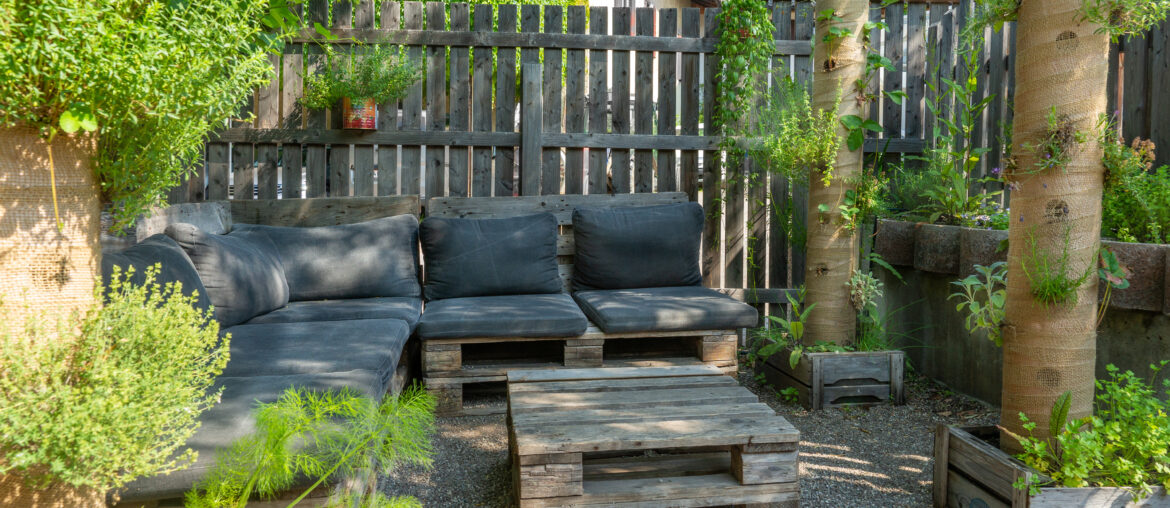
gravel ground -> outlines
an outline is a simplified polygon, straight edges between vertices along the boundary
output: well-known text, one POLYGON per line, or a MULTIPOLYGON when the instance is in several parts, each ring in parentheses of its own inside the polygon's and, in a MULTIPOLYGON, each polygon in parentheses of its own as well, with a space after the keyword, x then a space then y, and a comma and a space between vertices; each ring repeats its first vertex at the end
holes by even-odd
MULTIPOLYGON (((907 404, 903 406, 878 406, 867 409, 834 409, 812 412, 782 402, 769 388, 759 386, 748 374, 741 374, 740 381, 800 430, 800 475, 802 507, 930 507, 933 430, 937 423, 984 425, 996 422, 997 410, 921 378, 907 379, 907 404)), ((402 468, 382 480, 382 489, 389 494, 416 496, 426 507, 511 507, 512 486, 507 457, 507 435, 504 415, 438 419, 434 468, 428 471, 417 468, 402 468)), ((501 404, 500 398, 479 399, 478 404, 501 404)))

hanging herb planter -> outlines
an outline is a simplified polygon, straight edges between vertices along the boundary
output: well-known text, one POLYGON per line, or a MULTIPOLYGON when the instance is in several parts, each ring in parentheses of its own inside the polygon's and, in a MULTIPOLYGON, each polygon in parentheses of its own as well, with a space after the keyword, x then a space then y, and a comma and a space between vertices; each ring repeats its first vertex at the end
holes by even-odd
POLYGON ((349 129, 373 130, 376 128, 377 116, 377 111, 376 102, 373 98, 355 99, 348 97, 343 97, 343 115, 344 121, 343 128, 349 129))
POLYGON ((342 104, 342 125, 334 128, 373 130, 377 125, 377 105, 404 97, 407 89, 419 79, 418 69, 412 62, 406 61, 400 49, 383 46, 356 46, 350 49, 347 55, 338 55, 332 46, 325 46, 327 65, 324 71, 307 77, 305 95, 301 103, 309 109, 327 109, 332 107, 340 100, 342 104))

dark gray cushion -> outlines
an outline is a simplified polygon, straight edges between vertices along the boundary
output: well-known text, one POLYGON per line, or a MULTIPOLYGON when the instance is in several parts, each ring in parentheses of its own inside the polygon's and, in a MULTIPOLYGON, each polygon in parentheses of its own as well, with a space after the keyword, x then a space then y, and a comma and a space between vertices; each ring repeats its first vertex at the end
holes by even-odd
POLYGON ((573 227, 575 247, 573 290, 614 289, 699 285, 702 281, 699 265, 699 255, 704 215, 700 206, 694 202, 656 206, 619 208, 576 208, 573 213, 573 227))
POLYGON ((183 294, 188 295, 196 294, 196 307, 205 311, 210 309, 211 303, 206 290, 191 260, 179 245, 169 237, 163 234, 156 234, 145 239, 141 242, 117 253, 103 253, 102 258, 102 277, 104 282, 108 284, 112 277, 113 267, 120 267, 123 274, 132 267, 136 273, 130 279, 134 285, 142 285, 145 281, 145 272, 155 264, 160 264, 160 269, 155 281, 162 286, 174 282, 181 284, 183 294))
POLYGON ((256 376, 324 373, 358 369, 378 372, 389 382, 397 365, 403 349, 410 335, 410 327, 403 321, 395 319, 362 319, 360 320, 238 325, 225 330, 231 334, 230 358, 223 376, 256 376))
MULTIPOLYGON (((218 449, 229 446, 233 441, 255 431, 254 410, 259 403, 271 403, 278 399, 288 387, 296 386, 316 390, 328 390, 350 388, 379 401, 386 390, 375 371, 350 370, 325 374, 247 377, 219 377, 216 382, 223 387, 222 401, 200 416, 201 426, 184 445, 198 452, 198 458, 192 466, 170 474, 143 478, 130 483, 121 494, 122 502, 180 497, 196 483, 204 478, 215 464, 218 449)), ((303 482, 298 486, 307 487, 310 482, 303 482)))
POLYGON ((757 326, 757 310, 752 307, 716 291, 702 287, 684 286, 617 290, 578 291, 572 294, 590 320, 606 333, 619 333, 649 331, 725 330, 757 326))
POLYGON ((477 337, 568 337, 582 335, 588 324, 585 316, 569 296, 564 294, 540 294, 458 298, 429 302, 418 326, 418 333, 421 339, 477 337))
POLYGON ((420 232, 426 275, 425 294, 428 301, 447 298, 523 294, 544 294, 561 292, 562 284, 559 278, 556 259, 557 222, 551 213, 500 219, 451 219, 430 217, 422 222, 420 232))
POLYGON ((244 322, 257 315, 283 307, 289 300, 288 286, 273 243, 267 236, 255 232, 241 231, 223 235, 209 234, 190 224, 177 223, 167 226, 165 233, 176 241, 188 255, 207 290, 211 302, 214 306, 216 319, 224 326, 230 326, 244 322))
POLYGON ((248 230, 258 231, 268 236, 274 243, 288 283, 291 301, 375 297, 421 297, 418 273, 418 219, 413 215, 399 215, 353 224, 322 227, 285 227, 239 224, 233 225, 233 231, 248 230))
POLYGON ((253 318, 245 324, 289 323, 323 321, 334 321, 364 319, 399 319, 405 321, 412 330, 419 320, 422 310, 422 299, 415 297, 389 297, 387 298, 370 298, 339 300, 323 300, 292 302, 282 308, 253 318))

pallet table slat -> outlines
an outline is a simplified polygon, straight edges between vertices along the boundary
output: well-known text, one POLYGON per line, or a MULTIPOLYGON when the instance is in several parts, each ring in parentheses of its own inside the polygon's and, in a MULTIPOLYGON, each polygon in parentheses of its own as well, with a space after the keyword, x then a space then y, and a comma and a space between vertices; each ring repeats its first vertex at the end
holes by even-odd
MULTIPOLYGON (((513 414, 515 425, 526 426, 533 426, 596 422, 607 422, 611 423, 660 421, 665 418, 660 415, 648 414, 640 408, 630 408, 626 409, 596 409, 563 411, 555 412, 513 414)), ((693 419, 729 418, 774 415, 775 412, 766 405, 759 403, 747 403, 729 404, 721 402, 717 405, 682 406, 671 408, 671 417, 693 419)))

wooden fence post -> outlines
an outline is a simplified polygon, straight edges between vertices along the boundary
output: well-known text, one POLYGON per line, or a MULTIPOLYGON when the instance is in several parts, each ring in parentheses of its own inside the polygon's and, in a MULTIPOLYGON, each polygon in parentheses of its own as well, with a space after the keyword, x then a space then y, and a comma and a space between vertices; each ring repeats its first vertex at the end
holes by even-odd
POLYGON ((521 129, 521 190, 521 195, 540 195, 542 149, 542 119, 543 111, 542 88, 542 65, 538 63, 525 63, 522 70, 523 84, 522 92, 521 129))

